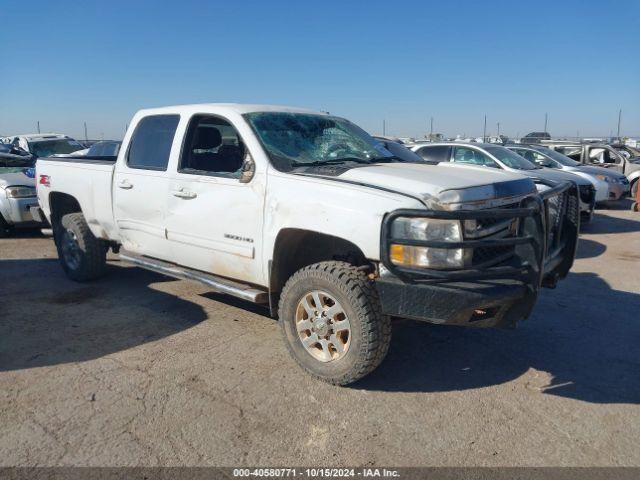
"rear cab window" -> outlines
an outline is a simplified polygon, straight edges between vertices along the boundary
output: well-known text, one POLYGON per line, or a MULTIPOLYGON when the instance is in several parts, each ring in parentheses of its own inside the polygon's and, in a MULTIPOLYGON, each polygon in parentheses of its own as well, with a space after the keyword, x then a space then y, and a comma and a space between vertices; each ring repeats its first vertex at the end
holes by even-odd
POLYGON ((154 115, 146 117, 140 120, 132 137, 127 154, 126 162, 129 168, 161 171, 166 171, 172 146, 179 121, 180 116, 175 113, 170 115, 154 115))

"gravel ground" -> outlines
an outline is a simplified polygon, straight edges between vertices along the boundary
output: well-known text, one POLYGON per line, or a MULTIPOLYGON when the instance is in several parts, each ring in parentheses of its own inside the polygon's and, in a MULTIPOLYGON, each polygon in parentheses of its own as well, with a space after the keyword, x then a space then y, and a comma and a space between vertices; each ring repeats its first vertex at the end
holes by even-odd
POLYGON ((309 379, 289 358, 276 324, 262 308, 210 292, 198 284, 175 280, 123 265, 113 257, 108 277, 86 285, 67 281, 57 261, 52 239, 24 232, 16 238, 0 240, 0 465, 210 465, 405 466, 640 465, 640 214, 619 210, 600 210, 591 225, 585 226, 574 270, 555 290, 544 290, 532 317, 513 331, 461 329, 396 320, 392 347, 385 363, 374 374, 349 388, 334 387, 309 379))

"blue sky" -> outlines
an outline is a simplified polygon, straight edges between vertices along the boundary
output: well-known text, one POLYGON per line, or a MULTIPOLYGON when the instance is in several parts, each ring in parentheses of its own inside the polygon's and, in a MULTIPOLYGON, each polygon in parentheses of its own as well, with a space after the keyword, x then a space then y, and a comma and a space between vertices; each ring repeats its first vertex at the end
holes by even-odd
POLYGON ((380 133, 385 118, 388 134, 417 136, 428 130, 429 118, 433 115, 436 132, 481 135, 484 114, 488 114, 488 131, 495 132, 498 120, 504 133, 514 135, 543 129, 545 111, 549 114, 548 130, 555 135, 607 135, 616 129, 618 109, 622 107, 622 134, 640 136, 640 1, 599 1, 475 2, 379 1, 197 1, 163 2, 114 0, 94 2, 1 0, 0 62, 0 135, 35 131, 38 119, 43 131, 55 131, 81 137, 86 120, 91 138, 121 138, 129 118, 138 108, 196 102, 240 102, 285 104, 321 109, 353 120, 371 133, 380 133))

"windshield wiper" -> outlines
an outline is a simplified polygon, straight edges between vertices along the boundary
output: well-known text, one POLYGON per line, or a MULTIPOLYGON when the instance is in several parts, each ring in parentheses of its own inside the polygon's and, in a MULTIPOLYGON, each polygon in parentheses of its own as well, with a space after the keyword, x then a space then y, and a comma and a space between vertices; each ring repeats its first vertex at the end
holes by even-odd
POLYGON ((401 162, 405 162, 407 161, 395 155, 391 155, 393 156, 380 157, 376 157, 371 159, 372 164, 373 163, 391 163, 395 161, 401 162))
POLYGON ((291 162, 291 166, 296 167, 319 166, 328 165, 338 165, 348 163, 353 163, 370 164, 372 161, 354 157, 343 157, 343 158, 324 160, 320 161, 306 162, 291 162))

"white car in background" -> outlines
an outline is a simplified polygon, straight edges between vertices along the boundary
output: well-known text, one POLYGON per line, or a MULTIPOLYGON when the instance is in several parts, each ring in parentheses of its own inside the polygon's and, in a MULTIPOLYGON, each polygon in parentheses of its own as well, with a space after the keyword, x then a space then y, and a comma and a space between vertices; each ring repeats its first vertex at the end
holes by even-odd
POLYGON ((53 133, 39 134, 28 134, 16 135, 3 138, 2 142, 18 147, 30 153, 36 157, 43 157, 67 155, 74 153, 85 148, 80 142, 66 135, 53 133))
POLYGON ((592 182, 596 189, 596 203, 605 202, 612 198, 619 199, 624 196, 628 188, 628 182, 624 182, 625 176, 616 172, 600 167, 590 166, 584 165, 554 150, 543 147, 528 145, 507 145, 508 148, 528 160, 542 167, 555 169, 569 172, 582 177, 592 182))
POLYGON ((461 164, 498 169, 520 174, 534 180, 539 191, 544 191, 552 185, 570 181, 576 184, 580 193, 580 211, 583 222, 588 222, 592 219, 595 203, 595 187, 591 181, 571 173, 540 167, 501 145, 482 143, 439 142, 426 145, 417 145, 408 147, 426 160, 432 162, 453 162, 461 164))

